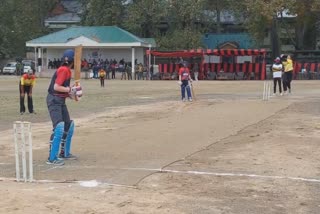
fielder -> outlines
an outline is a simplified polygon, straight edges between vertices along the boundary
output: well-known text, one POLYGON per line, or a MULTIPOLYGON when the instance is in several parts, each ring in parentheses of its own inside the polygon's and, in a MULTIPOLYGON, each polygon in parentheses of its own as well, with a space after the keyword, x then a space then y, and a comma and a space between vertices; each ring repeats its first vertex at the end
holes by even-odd
POLYGON ((106 74, 106 71, 102 68, 101 68, 98 73, 98 74, 100 81, 100 86, 103 87, 104 87, 105 78, 106 74))
POLYGON ((66 98, 71 98, 77 100, 82 96, 82 89, 80 85, 70 86, 71 76, 71 68, 74 63, 74 50, 66 50, 63 55, 63 62, 62 66, 57 69, 52 78, 48 90, 47 101, 47 105, 50 116, 53 126, 53 132, 50 138, 50 144, 49 155, 48 159, 46 163, 50 165, 55 165, 59 166, 64 165, 64 160, 70 159, 76 159, 76 157, 70 153, 71 146, 71 142, 74 130, 74 122, 70 118, 68 110, 66 104, 66 98))
POLYGON ((35 80, 36 78, 34 74, 33 76, 33 71, 34 70, 30 69, 27 74, 23 74, 21 77, 19 84, 20 100, 20 114, 22 115, 24 114, 26 109, 24 103, 25 98, 25 94, 27 94, 27 98, 28 106, 29 113, 35 113, 33 108, 32 91, 33 88, 35 84, 35 80))
POLYGON ((179 84, 181 87, 181 91, 182 101, 186 101, 185 95, 185 91, 187 91, 188 100, 191 102, 192 100, 191 92, 190 88, 189 81, 192 82, 191 76, 190 75, 190 71, 188 67, 187 66, 187 62, 183 62, 183 68, 182 66, 179 70, 179 84))

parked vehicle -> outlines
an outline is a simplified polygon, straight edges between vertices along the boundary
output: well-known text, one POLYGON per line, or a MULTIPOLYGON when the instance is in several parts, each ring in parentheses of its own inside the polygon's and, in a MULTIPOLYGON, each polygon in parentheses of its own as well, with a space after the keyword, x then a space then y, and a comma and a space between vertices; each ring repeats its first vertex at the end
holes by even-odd
POLYGON ((23 73, 27 73, 30 69, 35 70, 35 62, 31 60, 22 60, 23 68, 23 73))
POLYGON ((12 75, 16 74, 16 67, 17 63, 15 62, 10 62, 6 64, 7 65, 3 67, 3 69, 2 73, 5 74, 14 74, 12 75))

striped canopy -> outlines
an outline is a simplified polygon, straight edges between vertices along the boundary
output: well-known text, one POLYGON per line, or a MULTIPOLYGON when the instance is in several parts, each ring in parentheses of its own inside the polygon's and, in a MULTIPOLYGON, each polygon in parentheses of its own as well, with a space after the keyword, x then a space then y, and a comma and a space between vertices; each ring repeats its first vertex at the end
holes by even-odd
POLYGON ((204 54, 207 55, 225 56, 247 56, 260 55, 264 55, 266 54, 266 50, 264 49, 206 49, 208 50, 204 50, 204 54))
POLYGON ((154 56, 165 57, 193 57, 206 55, 227 56, 254 56, 263 55, 267 54, 265 49, 195 49, 197 50, 191 49, 193 50, 177 51, 171 51, 167 52, 163 51, 151 51, 147 50, 146 53, 154 56))
POLYGON ((162 51, 151 51, 147 50, 146 53, 154 56, 163 57, 193 57, 202 56, 203 54, 203 52, 198 52, 182 51, 166 51, 168 52, 162 51))

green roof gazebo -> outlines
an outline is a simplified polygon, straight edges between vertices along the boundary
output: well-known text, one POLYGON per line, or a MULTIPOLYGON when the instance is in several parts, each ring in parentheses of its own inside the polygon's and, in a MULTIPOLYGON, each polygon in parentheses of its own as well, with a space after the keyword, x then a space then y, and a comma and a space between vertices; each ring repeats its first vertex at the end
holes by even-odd
MULTIPOLYGON (((41 60, 43 66, 39 69, 47 68, 48 59, 61 58, 63 51, 69 48, 73 48, 79 45, 83 46, 83 58, 85 58, 89 61, 95 59, 115 59, 119 61, 123 57, 125 61, 134 63, 135 59, 139 62, 144 62, 145 49, 150 49, 156 46, 155 40, 152 38, 140 38, 127 31, 116 26, 75 26, 34 39, 26 42, 26 46, 35 48, 35 57, 41 60)), ((134 73, 134 65, 132 69, 134 73)))

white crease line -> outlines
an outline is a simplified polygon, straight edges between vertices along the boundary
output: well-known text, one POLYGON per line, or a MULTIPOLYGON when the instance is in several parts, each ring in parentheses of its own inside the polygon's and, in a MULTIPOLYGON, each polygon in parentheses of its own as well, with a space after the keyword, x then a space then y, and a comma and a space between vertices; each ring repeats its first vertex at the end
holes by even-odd
POLYGON ((142 96, 143 97, 138 97, 136 98, 143 99, 151 99, 152 97, 142 96))
MULTIPOLYGON (((111 167, 100 167, 89 165, 91 166, 83 165, 64 165, 60 166, 52 166, 51 168, 42 170, 39 170, 43 172, 45 171, 49 171, 54 169, 69 168, 80 168, 95 169, 95 168, 110 169, 119 170, 119 168, 111 167)), ((37 167, 48 167, 48 166, 50 167, 50 165, 46 165, 42 164, 41 165, 37 165, 37 167)))
MULTIPOLYGON (((32 182, 19 182, 22 183, 66 183, 75 184, 79 184, 79 185, 84 182, 90 182, 91 180, 76 181, 72 180, 32 180, 32 182)), ((126 185, 116 184, 104 182, 98 182, 97 181, 98 185, 103 185, 117 187, 136 188, 134 189, 138 188, 135 186, 126 185)), ((5 181, 16 182, 16 179, 14 178, 8 178, 0 177, 0 181, 5 181)))
POLYGON ((172 173, 185 174, 204 175, 222 176, 237 177, 247 177, 252 178, 271 179, 285 179, 299 181, 312 182, 316 183, 320 183, 320 179, 306 178, 297 177, 275 176, 262 175, 250 174, 245 174, 239 173, 241 174, 233 173, 220 173, 214 172, 194 171, 188 171, 170 170, 160 169, 140 168, 124 168, 122 169, 129 170, 137 170, 148 171, 161 172, 172 173))

